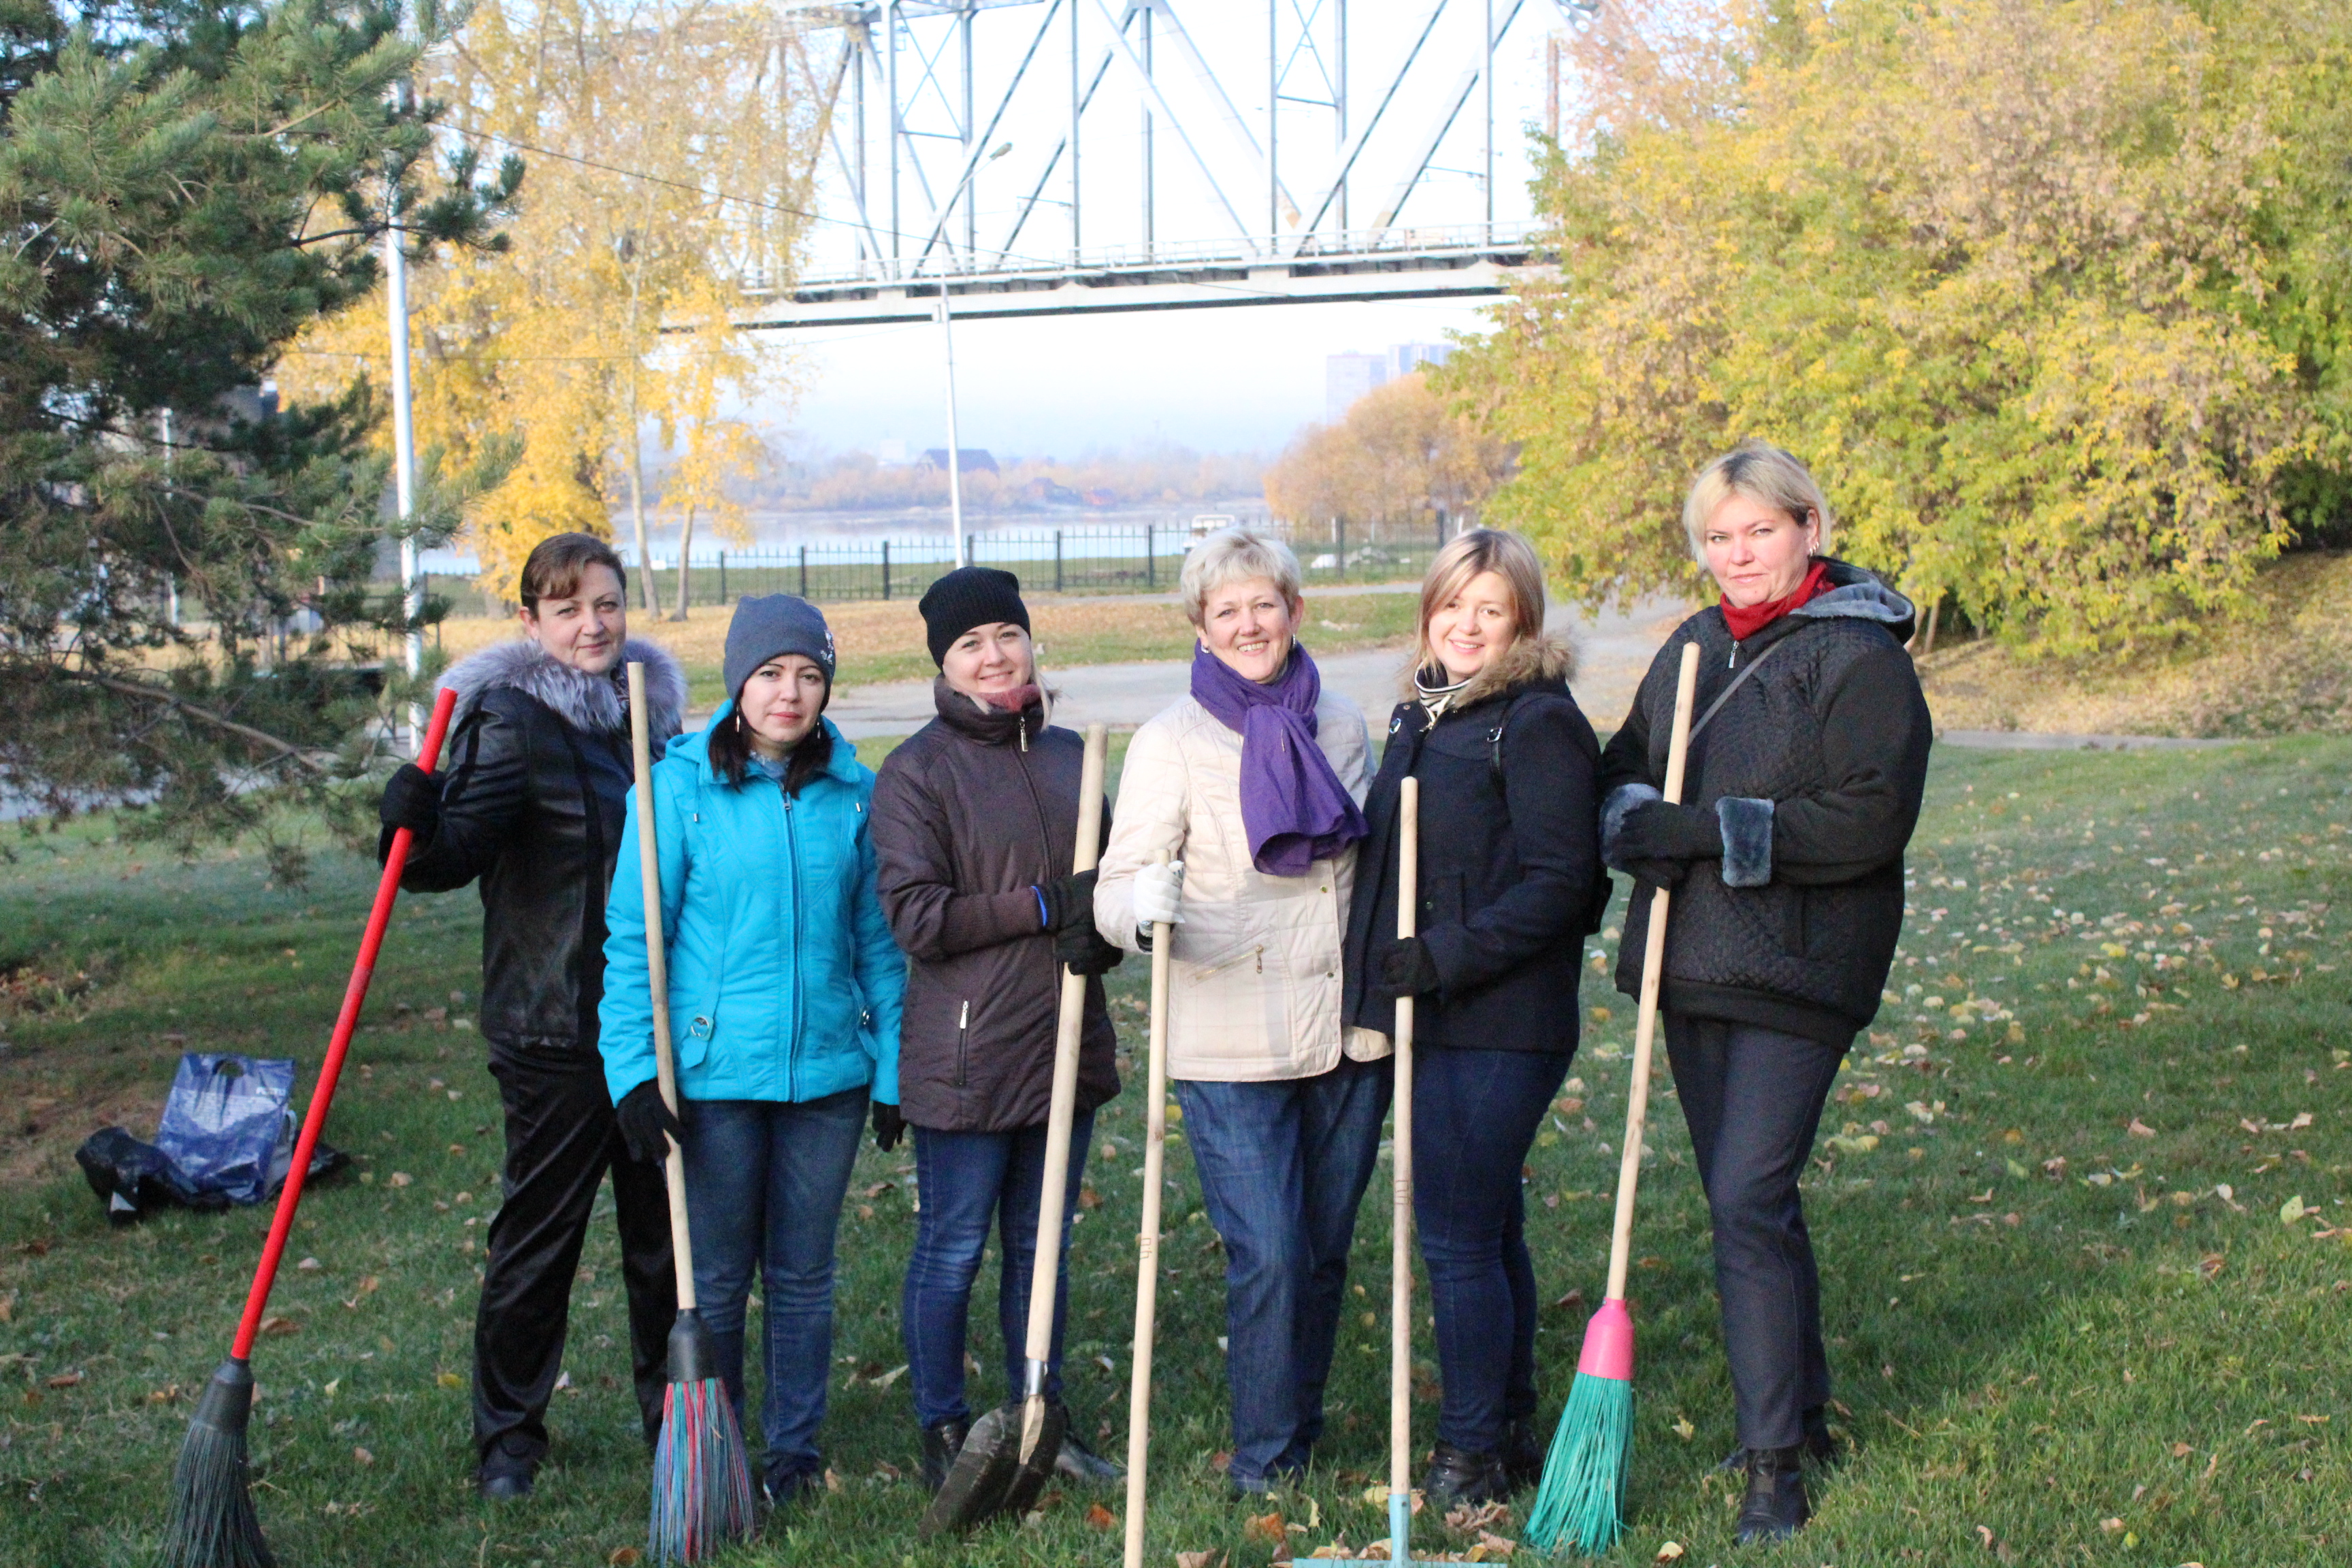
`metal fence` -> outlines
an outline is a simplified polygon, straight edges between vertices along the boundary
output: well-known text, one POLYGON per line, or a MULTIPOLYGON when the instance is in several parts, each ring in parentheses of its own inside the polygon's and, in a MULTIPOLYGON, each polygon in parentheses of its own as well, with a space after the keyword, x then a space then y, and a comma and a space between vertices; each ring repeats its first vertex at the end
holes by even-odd
MULTIPOLYGON (((695 550, 686 566, 689 606, 724 605, 748 595, 790 593, 821 603, 919 598, 936 578, 953 568, 952 541, 940 534, 915 538, 824 541, 802 545, 695 550)), ((968 532, 968 560, 1013 571, 1028 593, 1140 594, 1172 592, 1195 535, 1193 526, 1182 525, 968 532)), ((1286 529, 1310 586, 1418 578, 1440 543, 1439 528, 1355 527, 1336 521, 1318 527, 1286 529)), ((428 577, 427 596, 447 602, 451 616, 498 616, 508 611, 478 588, 471 577, 428 577)), ((657 606, 677 604, 679 566, 656 551, 648 575, 657 606)), ((622 557, 637 572, 634 550, 621 546, 622 557)))

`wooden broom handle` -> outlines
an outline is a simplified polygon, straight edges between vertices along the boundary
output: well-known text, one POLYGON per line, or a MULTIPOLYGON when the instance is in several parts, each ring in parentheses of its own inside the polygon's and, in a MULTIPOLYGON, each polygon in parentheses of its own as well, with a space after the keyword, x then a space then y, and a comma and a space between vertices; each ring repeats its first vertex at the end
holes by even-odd
MULTIPOLYGON (((668 1007, 661 885, 644 664, 633 660, 626 666, 631 732, 652 1026, 659 1094, 674 1117, 680 1111, 668 1007)), ((681 1152, 673 1137, 664 1164, 671 1229, 677 1303, 682 1311, 697 1308, 681 1152)))
MULTIPOLYGON (((1153 923, 1149 1034, 1147 1121, 1141 1216, 1138 1238, 1139 1256, 1136 1321, 1132 1356, 1124 1552, 1124 1568, 1143 1568, 1152 1363, 1156 1333, 1156 1304, 1167 1117, 1167 1016, 1172 925, 1160 921, 1153 923)), ((1157 856, 1158 864, 1169 864, 1172 855, 1163 848, 1157 856)))
MULTIPOLYGON (((1409 1498, 1412 1483, 1411 1431, 1412 1250, 1413 1156, 1413 1065, 1414 997, 1399 997, 1394 1005, 1393 1067, 1391 1427, 1391 1496, 1409 1498)), ((1415 935, 1418 892, 1418 779, 1408 775, 1400 783, 1397 937, 1408 941, 1415 935)))
MULTIPOLYGON (((1670 899, 1669 890, 1662 887, 1654 890, 1647 930, 1623 1143, 1622 1150, 1606 1298, 1622 1300, 1626 1288, 1635 1198, 1651 1077, 1670 899)), ((1696 641, 1685 644, 1681 660, 1663 798, 1671 805, 1682 802, 1700 654, 1696 641)))

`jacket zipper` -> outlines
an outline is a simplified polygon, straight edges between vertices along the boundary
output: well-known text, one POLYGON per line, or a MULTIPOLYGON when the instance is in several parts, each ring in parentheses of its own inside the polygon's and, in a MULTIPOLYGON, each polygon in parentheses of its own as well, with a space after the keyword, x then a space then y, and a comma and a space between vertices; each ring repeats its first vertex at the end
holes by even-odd
POLYGON ((968 1049, 970 1002, 968 998, 961 1002, 959 1019, 958 1073, 956 1082, 959 1088, 966 1087, 968 1073, 968 1049))
MULTIPOLYGON (((1052 848, 1053 837, 1048 821, 1034 779, 1024 763, 1017 765, 1032 805, 1045 857, 1045 874, 1049 879, 1053 875, 1054 860, 1052 848)), ((1021 749, 1026 753, 1025 739, 1021 749)), ((1025 720, 1021 732, 1025 735, 1025 720)), ((1058 976, 1059 967, 1057 963, 1055 971, 1058 976)))
POLYGON ((1262 975, 1264 972, 1263 956, 1265 947, 1261 944, 1244 952, 1238 952, 1230 958, 1212 967, 1196 970, 1191 978, 1196 983, 1213 977, 1235 967, 1245 959, 1254 961, 1256 973, 1262 975))
MULTIPOLYGON (((788 846, 788 860, 792 868, 793 930, 793 960, 788 1016, 790 1023, 787 1053, 787 1100, 798 1101, 797 1070, 803 1023, 801 932, 804 916, 793 799, 788 793, 783 795, 788 846)), ((784 787, 779 781, 780 794, 784 787)))

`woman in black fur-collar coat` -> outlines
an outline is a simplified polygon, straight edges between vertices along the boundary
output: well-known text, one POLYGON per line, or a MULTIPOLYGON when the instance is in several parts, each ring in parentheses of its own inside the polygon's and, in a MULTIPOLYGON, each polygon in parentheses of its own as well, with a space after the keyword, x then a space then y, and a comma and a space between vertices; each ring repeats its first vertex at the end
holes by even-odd
POLYGON ((1544 1461, 1536 1431, 1535 1335, 1539 1298, 1524 1231, 1521 1165, 1578 1045, 1581 936, 1595 928, 1608 883, 1599 866, 1595 773, 1600 747, 1567 687, 1570 650, 1544 634, 1542 574, 1533 549, 1514 534, 1482 529, 1464 533, 1440 552, 1423 582, 1419 650, 1364 808, 1370 831, 1360 854, 1345 952, 1343 1020, 1349 1026, 1392 1033, 1395 997, 1415 995, 1414 1219, 1429 1276, 1443 1386, 1437 1444, 1421 1488, 1434 1507, 1498 1500, 1536 1479, 1544 1461), (1420 903, 1413 939, 1397 939, 1397 804, 1404 777, 1418 779, 1420 903))
POLYGON ((612 1173, 631 1327, 634 1384, 649 1443, 659 1429, 667 1338, 677 1310, 666 1192, 659 1164, 632 1159, 617 1129, 597 1041, 605 937, 604 905, 634 778, 624 663, 645 662, 655 756, 680 729, 687 686, 679 664, 657 645, 626 639, 623 565, 607 544, 582 533, 544 540, 529 556, 520 581, 524 637, 475 654, 451 668, 441 683, 459 695, 441 774, 404 766, 390 781, 380 809, 386 832, 407 826, 416 836, 402 884, 407 891, 444 891, 478 880, 484 907, 482 994, 478 1015, 505 1110, 504 1199, 488 1230, 488 1255, 477 1321, 474 1427, 481 1492, 494 1499, 527 1495, 549 1443, 544 1415, 563 1362, 570 1294, 599 1184, 612 1173))

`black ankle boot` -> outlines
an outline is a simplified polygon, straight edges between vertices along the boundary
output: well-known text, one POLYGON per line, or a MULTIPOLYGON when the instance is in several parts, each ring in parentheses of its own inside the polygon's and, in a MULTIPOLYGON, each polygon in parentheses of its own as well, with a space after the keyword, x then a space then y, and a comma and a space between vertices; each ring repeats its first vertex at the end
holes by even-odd
POLYGON ((1522 1417, 1508 1422, 1500 1455, 1507 1485, 1515 1491, 1539 1484, 1546 1461, 1546 1450, 1538 1436, 1534 1417, 1522 1417))
POLYGON ((950 1418, 923 1428, 921 1434, 920 1475, 927 1492, 936 1495, 961 1449, 970 1429, 970 1420, 962 1418, 950 1418))
POLYGON ((1494 1453, 1466 1450, 1440 1440, 1433 1449, 1431 1465, 1420 1483, 1426 1505, 1442 1512, 1459 1503, 1482 1503, 1507 1499, 1510 1488, 1500 1456, 1494 1453))
POLYGON ((1803 1449, 1801 1445, 1784 1448, 1749 1450, 1747 1456, 1747 1487, 1735 1528, 1735 1542, 1743 1544, 1788 1539, 1806 1524, 1811 1513, 1801 1475, 1803 1449))
MULTIPOLYGON (((1843 1458, 1843 1448, 1828 1425, 1825 1406, 1815 1405, 1801 1412, 1801 1446, 1806 1463, 1824 1468, 1835 1466, 1843 1458)), ((1718 1465, 1717 1469, 1723 1472, 1744 1472, 1747 1468, 1748 1449, 1736 1446, 1718 1465)))

